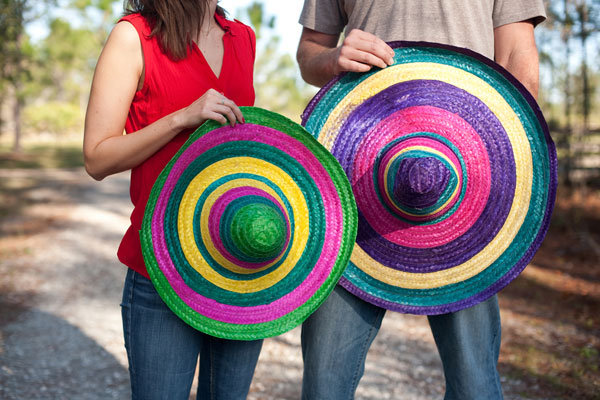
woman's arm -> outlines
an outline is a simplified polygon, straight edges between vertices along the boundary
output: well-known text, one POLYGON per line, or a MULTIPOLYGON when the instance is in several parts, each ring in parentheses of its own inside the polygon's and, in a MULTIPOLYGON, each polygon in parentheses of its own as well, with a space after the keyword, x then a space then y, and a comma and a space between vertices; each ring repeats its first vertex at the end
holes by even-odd
POLYGON ((386 43, 374 35, 357 29, 351 31, 340 46, 336 47, 339 35, 326 34, 304 27, 297 51, 297 58, 303 79, 309 83, 321 87, 336 75, 343 71, 364 72, 368 71, 374 66, 383 68, 393 63, 394 52, 386 43))
POLYGON ((494 33, 495 61, 510 72, 529 90, 533 97, 537 99, 539 83, 539 64, 538 53, 535 41, 534 32, 534 25, 530 22, 524 21, 503 25, 495 28, 494 33))
POLYGON ((233 125, 238 121, 243 121, 243 116, 235 103, 213 89, 209 90, 187 107, 170 114, 135 132, 125 135, 123 131, 132 100, 137 90, 144 69, 141 45, 136 29, 129 22, 119 22, 111 33, 98 60, 92 84, 85 121, 83 150, 86 170, 94 179, 101 180, 109 175, 133 168, 144 161, 167 143, 182 130, 198 126, 208 119, 233 125))

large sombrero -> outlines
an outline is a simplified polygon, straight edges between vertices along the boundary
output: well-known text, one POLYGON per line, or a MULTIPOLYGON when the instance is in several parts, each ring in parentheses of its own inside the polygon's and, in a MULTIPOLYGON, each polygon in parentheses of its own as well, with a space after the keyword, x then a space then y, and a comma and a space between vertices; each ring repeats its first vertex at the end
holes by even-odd
POLYGON ((555 197, 557 168, 555 148, 538 105, 525 88, 504 69, 487 58, 466 49, 421 42, 394 42, 394 65, 364 74, 347 73, 334 79, 318 92, 303 114, 303 124, 340 162, 351 182, 359 211, 358 235, 350 264, 339 283, 356 295, 383 308, 417 314, 438 314, 460 310, 487 299, 504 287, 522 271, 539 247, 547 231, 555 197))
POLYGON ((214 122, 204 123, 189 139, 164 169, 155 183, 146 208, 141 234, 144 259, 152 281, 166 304, 182 319, 195 328, 211 335, 230 339, 251 340, 280 334, 298 325, 322 303, 335 286, 348 262, 356 236, 356 209, 350 185, 342 169, 333 156, 299 125, 280 115, 259 108, 241 107, 247 123, 223 127, 214 122))

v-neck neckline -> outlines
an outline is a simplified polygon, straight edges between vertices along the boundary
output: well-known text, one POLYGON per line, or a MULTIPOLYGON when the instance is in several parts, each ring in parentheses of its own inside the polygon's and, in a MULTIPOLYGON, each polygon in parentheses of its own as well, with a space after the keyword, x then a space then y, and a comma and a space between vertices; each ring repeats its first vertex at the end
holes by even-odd
POLYGON ((195 49, 201 58, 201 60, 207 67, 210 72, 210 74, 215 81, 220 82, 224 74, 226 64, 227 48, 227 40, 225 39, 228 34, 230 28, 224 24, 219 18, 218 14, 215 14, 214 17, 218 25, 223 32, 221 39, 223 47, 223 53, 221 63, 221 67, 218 76, 215 72, 213 68, 208 61, 197 43, 193 42, 195 49))

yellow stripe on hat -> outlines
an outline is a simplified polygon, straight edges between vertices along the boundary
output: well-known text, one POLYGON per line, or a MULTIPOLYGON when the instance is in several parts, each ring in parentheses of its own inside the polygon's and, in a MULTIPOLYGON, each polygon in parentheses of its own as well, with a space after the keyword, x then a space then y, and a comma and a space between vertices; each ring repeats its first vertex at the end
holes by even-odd
MULTIPOLYGON (((262 271, 269 268, 280 260, 283 254, 278 257, 268 264, 260 268, 252 269, 243 268, 225 258, 214 246, 209 231, 209 221, 210 211, 218 198, 229 190, 239 187, 252 187, 260 189, 268 193, 274 197, 286 212, 286 216, 289 223, 289 217, 285 208, 284 203, 277 193, 273 189, 263 182, 253 179, 241 178, 228 181, 216 189, 206 198, 201 211, 201 219, 200 223, 201 229, 201 236, 208 252, 220 265, 235 273, 246 274, 251 274, 262 271)), ((188 207, 195 207, 195 203, 189 203, 188 207)), ((195 210, 189 210, 193 213, 195 210)))
MULTIPOLYGON (((181 246, 184 254, 190 265, 208 281, 221 288, 232 292, 243 293, 253 293, 269 288, 284 278, 293 268, 297 263, 307 243, 309 231, 309 214, 307 204, 302 192, 293 179, 284 171, 278 167, 263 160, 249 157, 233 157, 218 161, 200 172, 190 183, 186 189, 183 197, 178 215, 178 230, 181 246), (277 269, 253 280, 235 280, 224 277, 216 272, 206 261, 196 246, 193 230, 193 219, 195 207, 199 198, 209 185, 222 177, 238 173, 242 164, 245 171, 256 171, 257 175, 266 176, 281 190, 291 206, 296 229, 291 233, 290 242, 292 247, 289 252, 287 257, 277 269)), ((206 240, 208 236, 208 210, 205 203, 201 216, 202 236, 207 248, 211 247, 206 240)), ((210 249, 211 255, 216 256, 216 249, 210 249)), ((226 260, 220 256, 220 261, 226 260)))
POLYGON ((365 100, 394 84, 415 80, 434 80, 444 82, 464 90, 482 101, 497 117, 505 129, 513 150, 516 172, 515 196, 510 211, 502 228, 487 246, 468 261, 449 269, 428 273, 410 273, 389 268, 375 261, 356 244, 351 259, 358 268, 374 278, 387 284, 408 289, 424 289, 435 288, 463 281, 477 275, 503 254, 518 233, 528 211, 531 194, 533 166, 530 145, 523 127, 516 113, 506 101, 495 89, 482 79, 461 69, 442 64, 428 63, 407 63, 388 67, 369 77, 345 96, 331 112, 319 135, 319 140, 326 148, 331 149, 337 137, 340 128, 348 115, 365 100))

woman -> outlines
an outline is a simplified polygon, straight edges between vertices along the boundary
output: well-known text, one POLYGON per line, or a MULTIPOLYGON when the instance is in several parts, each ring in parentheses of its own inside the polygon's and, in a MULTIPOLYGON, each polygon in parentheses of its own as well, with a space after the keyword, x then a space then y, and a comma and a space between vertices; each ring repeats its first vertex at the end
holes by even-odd
POLYGON ((92 85, 85 123, 84 152, 86 170, 95 179, 100 180, 109 175, 131 169, 130 193, 134 208, 131 217, 131 224, 122 241, 118 253, 119 259, 129 268, 124 287, 122 310, 125 341, 128 356, 133 399, 188 399, 197 361, 200 354, 198 398, 225 399, 245 399, 263 341, 242 342, 218 339, 195 330, 182 321, 165 306, 150 281, 143 261, 138 233, 151 189, 161 170, 198 126, 208 119, 233 125, 245 122, 238 105, 254 105, 253 70, 255 51, 255 36, 250 28, 240 23, 227 20, 216 0, 134 0, 126 2, 126 14, 113 29, 99 58, 92 85))

